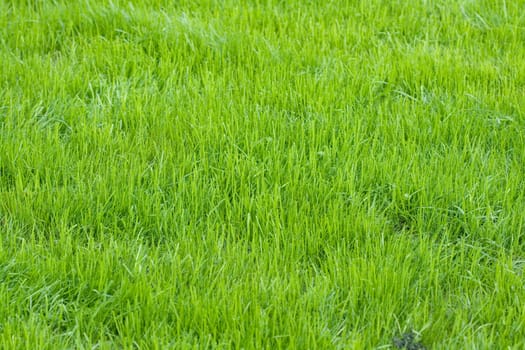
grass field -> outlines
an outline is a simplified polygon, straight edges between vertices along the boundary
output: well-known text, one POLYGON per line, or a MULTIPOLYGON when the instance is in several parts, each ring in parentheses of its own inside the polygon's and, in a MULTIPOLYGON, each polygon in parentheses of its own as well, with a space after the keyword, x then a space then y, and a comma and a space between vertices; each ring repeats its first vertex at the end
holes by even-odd
POLYGON ((211 349, 385 349, 405 346, 412 349, 524 349, 525 341, 525 0, 513 0, 213 1, 131 1, 0 0, 0 349, 211 349))

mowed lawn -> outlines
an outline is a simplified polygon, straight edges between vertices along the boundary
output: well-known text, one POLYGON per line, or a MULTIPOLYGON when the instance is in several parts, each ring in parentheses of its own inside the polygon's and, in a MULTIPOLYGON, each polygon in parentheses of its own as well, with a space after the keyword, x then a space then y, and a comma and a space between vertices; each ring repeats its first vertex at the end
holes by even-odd
POLYGON ((525 0, 342 0, 338 1, 218 0, 143 1, 105 0, 0 0, 0 348, 5 349, 496 349, 525 349, 525 0))

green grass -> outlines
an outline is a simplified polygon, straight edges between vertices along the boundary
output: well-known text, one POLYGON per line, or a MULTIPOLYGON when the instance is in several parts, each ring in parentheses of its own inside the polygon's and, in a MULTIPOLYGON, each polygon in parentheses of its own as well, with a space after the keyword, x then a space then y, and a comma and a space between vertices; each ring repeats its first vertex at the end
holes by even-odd
POLYGON ((0 348, 19 349, 129 349, 244 348, 350 349, 394 348, 393 338, 414 330, 427 349, 522 349, 525 345, 525 276, 525 1, 509 0, 223 1, 37 1, 0 0, 0 348))

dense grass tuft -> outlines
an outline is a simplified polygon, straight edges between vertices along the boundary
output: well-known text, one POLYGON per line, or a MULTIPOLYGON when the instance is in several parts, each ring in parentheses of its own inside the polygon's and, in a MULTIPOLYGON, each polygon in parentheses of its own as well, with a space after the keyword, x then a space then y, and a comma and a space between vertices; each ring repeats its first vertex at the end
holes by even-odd
POLYGON ((395 348, 410 334, 410 341, 430 349, 505 348, 519 349, 525 346, 524 232, 525 192, 524 172, 525 156, 525 1, 445 1, 213 1, 16 1, 0 0, 0 347, 13 349, 102 348, 300 348, 395 348))

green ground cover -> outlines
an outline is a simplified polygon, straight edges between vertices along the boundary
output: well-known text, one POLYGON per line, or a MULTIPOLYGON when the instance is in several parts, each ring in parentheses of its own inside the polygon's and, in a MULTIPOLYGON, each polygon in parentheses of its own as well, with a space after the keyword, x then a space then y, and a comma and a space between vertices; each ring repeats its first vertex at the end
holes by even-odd
POLYGON ((437 349, 521 349, 525 347, 525 112, 525 2, 508 0, 218 1, 18 1, 0 0, 0 349, 222 348, 383 349, 399 347, 437 349))

